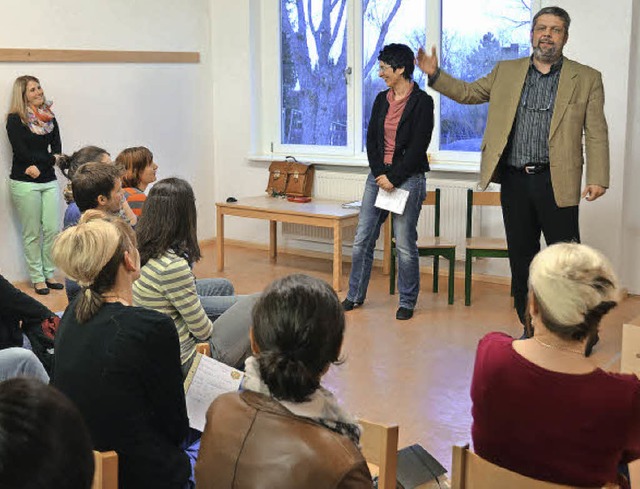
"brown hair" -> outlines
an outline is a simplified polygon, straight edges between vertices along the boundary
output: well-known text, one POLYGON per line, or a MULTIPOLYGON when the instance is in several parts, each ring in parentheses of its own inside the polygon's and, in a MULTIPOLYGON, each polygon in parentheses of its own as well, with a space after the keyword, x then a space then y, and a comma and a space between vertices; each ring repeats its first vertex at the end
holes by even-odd
POLYGON ((80 211, 83 212, 89 209, 97 208, 98 204, 97 198, 101 195, 108 197, 116 185, 117 179, 121 178, 122 172, 121 168, 115 165, 104 163, 90 162, 82 165, 76 170, 72 180, 72 185, 73 197, 80 211))
POLYGON ((125 172, 123 179, 123 186, 128 187, 137 187, 140 182, 140 177, 142 173, 153 161, 153 155, 149 149, 141 146, 142 147, 133 147, 124 149, 117 157, 115 161, 124 168, 125 172))

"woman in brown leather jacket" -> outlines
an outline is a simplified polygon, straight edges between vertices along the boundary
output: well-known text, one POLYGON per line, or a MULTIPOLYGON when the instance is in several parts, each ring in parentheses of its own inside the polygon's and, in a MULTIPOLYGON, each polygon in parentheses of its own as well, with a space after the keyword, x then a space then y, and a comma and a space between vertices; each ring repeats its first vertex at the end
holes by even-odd
POLYGON ((342 410, 331 393, 320 386, 320 380, 331 364, 339 360, 345 325, 343 309, 335 293, 326 282, 303 275, 293 275, 274 281, 264 292, 253 309, 253 327, 250 333, 253 356, 246 360, 246 369, 241 391, 220 396, 210 406, 195 471, 197 488, 226 489, 289 489, 372 488, 372 480, 365 461, 358 448, 360 429, 353 417, 342 410))

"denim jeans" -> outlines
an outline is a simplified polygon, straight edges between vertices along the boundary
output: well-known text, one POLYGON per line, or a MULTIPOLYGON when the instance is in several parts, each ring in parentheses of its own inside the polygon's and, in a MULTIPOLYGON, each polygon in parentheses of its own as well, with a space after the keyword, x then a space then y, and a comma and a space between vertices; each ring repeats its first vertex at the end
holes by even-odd
MULTIPOLYGON (((419 259, 417 244, 417 223, 422 207, 422 203, 426 195, 426 179, 423 173, 408 178, 399 188, 409 191, 409 195, 403 215, 393 215, 393 228, 398 259, 398 278, 399 306, 414 310, 420 288, 419 259)), ((352 264, 347 299, 355 303, 364 303, 370 278, 375 245, 379 235, 381 226, 388 216, 388 212, 374 206, 379 187, 370 173, 366 182, 353 249, 352 264)))
POLYGON ((207 316, 214 321, 236 302, 237 298, 234 294, 234 288, 232 284, 229 280, 222 278, 209 278, 207 279, 200 279, 196 280, 196 290, 207 316))

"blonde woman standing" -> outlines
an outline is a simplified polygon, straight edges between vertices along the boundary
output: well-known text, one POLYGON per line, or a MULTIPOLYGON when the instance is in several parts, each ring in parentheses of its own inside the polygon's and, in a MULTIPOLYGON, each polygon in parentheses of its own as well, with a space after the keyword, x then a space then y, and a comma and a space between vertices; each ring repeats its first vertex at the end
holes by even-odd
POLYGON ((42 295, 48 294, 50 289, 62 289, 63 285, 53 279, 54 265, 51 256, 51 248, 59 226, 58 209, 59 192, 54 168, 56 157, 62 151, 59 127, 51 108, 51 103, 46 100, 39 80, 33 76, 25 75, 17 78, 14 83, 10 109, 7 117, 6 128, 13 152, 13 157, 10 178, 10 192, 21 224, 23 245, 30 277, 36 292, 42 295))

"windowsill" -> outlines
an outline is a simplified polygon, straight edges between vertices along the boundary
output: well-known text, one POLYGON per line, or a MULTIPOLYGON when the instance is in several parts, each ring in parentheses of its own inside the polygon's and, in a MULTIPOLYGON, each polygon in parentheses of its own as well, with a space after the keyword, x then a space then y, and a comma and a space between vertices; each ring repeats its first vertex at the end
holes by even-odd
MULTIPOLYGON (((368 160, 364 157, 344 156, 322 155, 296 155, 296 158, 302 161, 325 166, 353 167, 358 168, 368 167, 368 160)), ((479 173, 479 162, 444 160, 433 158, 430 161, 430 167, 432 171, 463 173, 479 173)), ((273 161, 284 160, 285 155, 269 154, 249 154, 245 157, 247 162, 256 162, 269 163, 273 161)))

